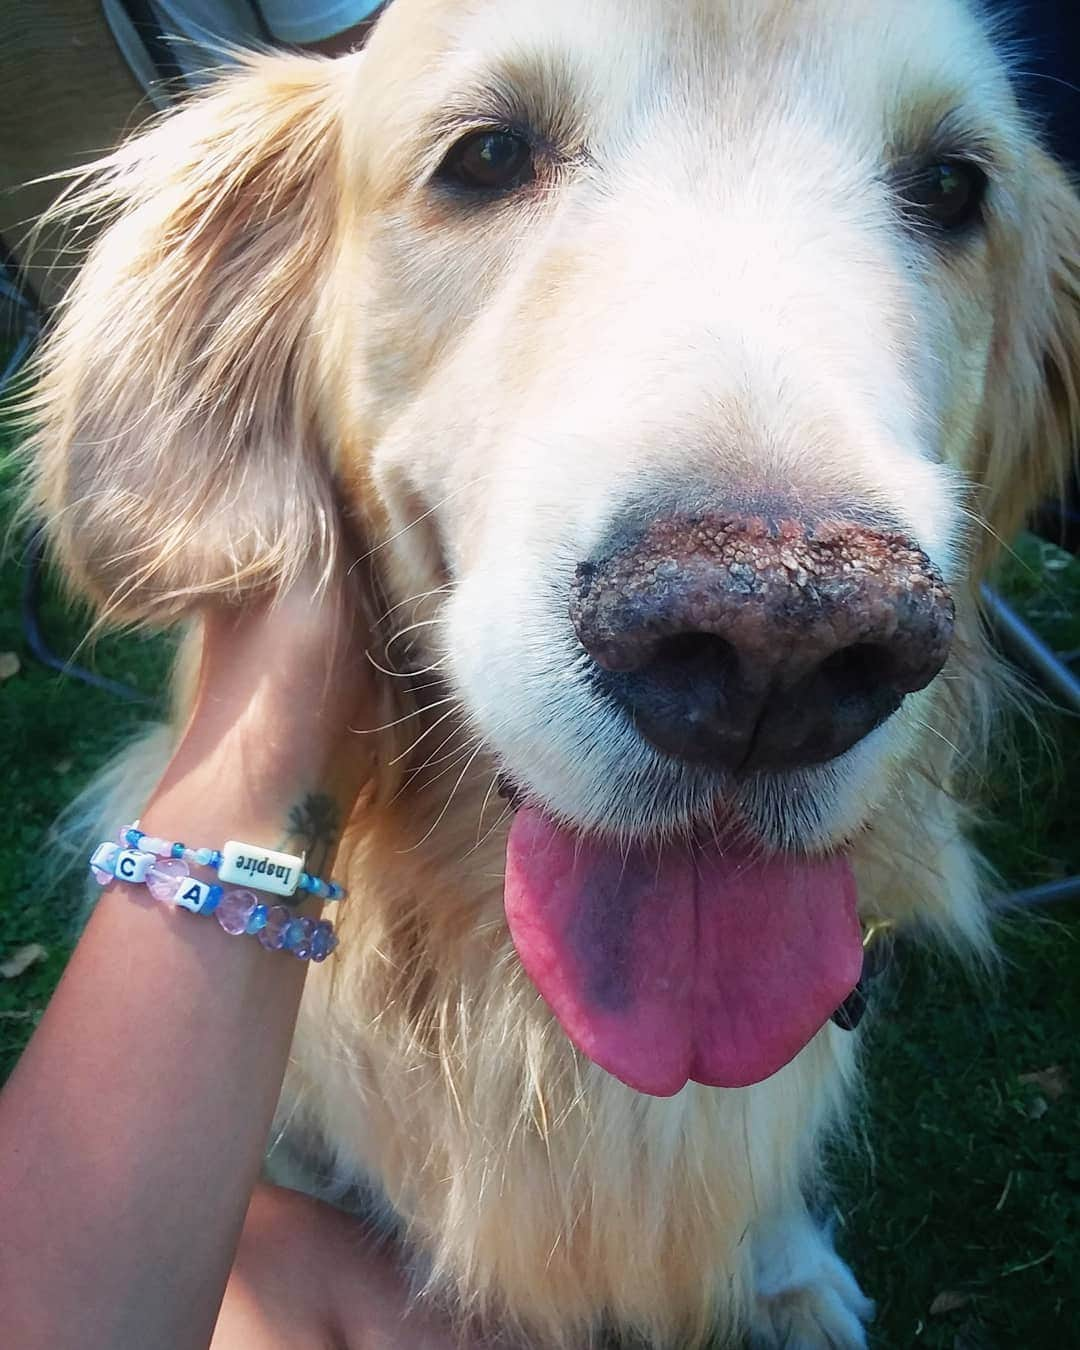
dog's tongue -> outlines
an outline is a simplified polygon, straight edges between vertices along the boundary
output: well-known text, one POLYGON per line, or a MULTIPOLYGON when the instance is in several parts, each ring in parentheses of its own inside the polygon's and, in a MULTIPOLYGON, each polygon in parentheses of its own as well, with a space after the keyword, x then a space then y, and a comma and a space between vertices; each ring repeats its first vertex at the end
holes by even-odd
POLYGON ((764 858, 736 847, 670 845, 659 850, 625 849, 569 831, 535 809, 523 808, 512 823, 507 854, 505 905, 510 931, 522 964, 572 1042, 594 1062, 635 1089, 659 1096, 673 1095, 690 1079, 713 1086, 740 1087, 768 1078, 796 1055, 840 1006, 860 978, 862 951, 853 876, 845 859, 764 858))

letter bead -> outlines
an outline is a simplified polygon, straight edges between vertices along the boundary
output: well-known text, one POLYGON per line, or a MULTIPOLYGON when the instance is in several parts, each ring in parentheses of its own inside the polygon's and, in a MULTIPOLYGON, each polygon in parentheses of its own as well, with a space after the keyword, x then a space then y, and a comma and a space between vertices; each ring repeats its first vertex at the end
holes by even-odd
POLYGON ((121 851, 118 845, 109 841, 105 841, 98 846, 90 860, 90 868, 93 875, 98 884, 104 886, 114 879, 116 861, 121 851))
POLYGON ((220 889, 193 878, 188 878, 175 894, 174 904, 195 913, 202 913, 214 908, 213 900, 215 890, 220 897, 220 889))
POLYGON ((147 872, 156 859, 154 854, 132 849, 120 850, 115 862, 114 873, 116 879, 130 883, 142 883, 146 880, 147 872))

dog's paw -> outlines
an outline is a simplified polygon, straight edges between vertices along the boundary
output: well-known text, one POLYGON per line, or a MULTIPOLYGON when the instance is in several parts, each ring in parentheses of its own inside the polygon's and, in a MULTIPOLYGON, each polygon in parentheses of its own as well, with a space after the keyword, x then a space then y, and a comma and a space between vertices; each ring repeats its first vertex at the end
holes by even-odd
POLYGON ((750 1343, 754 1350, 867 1350, 865 1324, 873 1318, 874 1304, 863 1294, 849 1268, 835 1252, 829 1233, 815 1225, 807 1214, 781 1218, 762 1226, 755 1234, 753 1246, 754 1288, 750 1343))

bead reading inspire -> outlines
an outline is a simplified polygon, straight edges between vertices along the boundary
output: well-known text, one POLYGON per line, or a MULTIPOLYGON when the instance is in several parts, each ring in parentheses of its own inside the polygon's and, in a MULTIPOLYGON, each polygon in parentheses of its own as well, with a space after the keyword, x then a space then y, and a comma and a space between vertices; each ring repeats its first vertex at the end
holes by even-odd
POLYGON ((227 841, 222 848, 222 861, 218 869, 219 879, 225 883, 253 885, 261 890, 285 897, 293 895, 299 885, 303 864, 302 858, 235 841, 227 841))

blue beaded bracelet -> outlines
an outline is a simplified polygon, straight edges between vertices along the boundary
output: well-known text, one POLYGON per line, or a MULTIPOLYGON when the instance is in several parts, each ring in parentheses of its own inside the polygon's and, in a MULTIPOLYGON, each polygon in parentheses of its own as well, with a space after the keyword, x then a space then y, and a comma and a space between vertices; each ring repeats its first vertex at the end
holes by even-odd
POLYGON ((223 881, 249 884, 285 897, 302 892, 329 903, 345 898, 346 890, 336 883, 325 881, 302 870, 303 858, 236 841, 228 841, 222 850, 203 848, 190 848, 184 844, 144 834, 136 823, 119 831, 119 842, 131 849, 216 870, 223 881))
POLYGON ((187 858, 161 855, 104 840, 90 858, 90 871, 99 885, 106 886, 115 879, 145 885, 155 900, 197 913, 213 914, 224 931, 233 935, 252 934, 268 949, 288 951, 302 960, 324 961, 339 945, 331 922, 299 916, 282 904, 268 906, 251 890, 210 885, 190 876, 187 858))

